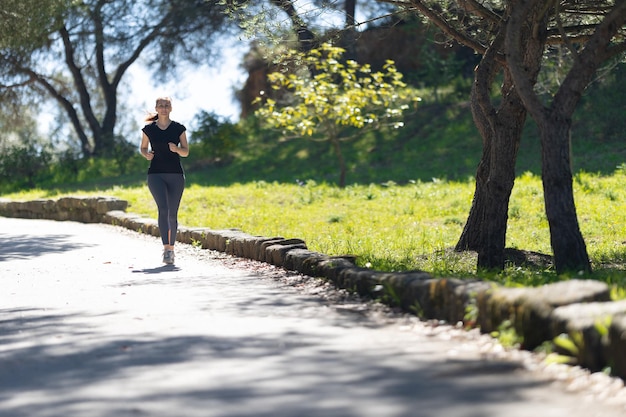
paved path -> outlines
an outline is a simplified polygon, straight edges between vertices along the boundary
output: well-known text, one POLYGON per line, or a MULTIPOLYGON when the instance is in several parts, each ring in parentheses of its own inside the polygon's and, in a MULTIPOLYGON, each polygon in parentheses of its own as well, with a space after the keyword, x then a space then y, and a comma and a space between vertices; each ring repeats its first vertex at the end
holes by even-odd
POLYGON ((238 261, 223 255, 179 244, 175 268, 160 265, 160 241, 113 226, 0 218, 0 380, 0 417, 248 416, 261 417, 368 417, 422 416, 427 417, 562 417, 623 416, 625 409, 589 400, 584 394, 566 392, 560 384, 549 381, 511 361, 485 360, 477 343, 449 336, 450 332, 434 336, 433 328, 417 320, 372 313, 358 304, 337 303, 287 284, 288 274, 250 261, 238 261))

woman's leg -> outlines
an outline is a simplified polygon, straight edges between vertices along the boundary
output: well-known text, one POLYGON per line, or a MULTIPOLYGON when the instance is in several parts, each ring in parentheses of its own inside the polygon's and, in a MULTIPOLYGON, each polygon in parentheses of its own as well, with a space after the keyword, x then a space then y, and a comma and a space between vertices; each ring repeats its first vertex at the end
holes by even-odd
POLYGON ((166 174, 167 190, 167 217, 168 225, 167 244, 172 250, 175 243, 178 226, 178 212, 185 186, 185 177, 181 174, 166 174))
POLYGON ((167 186, 166 182, 161 174, 148 174, 148 187, 152 195, 157 206, 158 214, 158 225, 163 245, 168 245, 169 241, 168 237, 169 233, 168 210, 168 203, 167 186))

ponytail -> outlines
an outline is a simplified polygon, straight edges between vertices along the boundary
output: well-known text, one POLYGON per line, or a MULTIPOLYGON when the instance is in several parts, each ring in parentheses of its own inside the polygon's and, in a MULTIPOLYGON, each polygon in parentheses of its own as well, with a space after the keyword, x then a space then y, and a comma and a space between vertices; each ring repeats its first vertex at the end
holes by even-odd
POLYGON ((147 114, 144 120, 146 122, 153 122, 157 120, 158 120, 158 114, 153 112, 147 112, 147 114))

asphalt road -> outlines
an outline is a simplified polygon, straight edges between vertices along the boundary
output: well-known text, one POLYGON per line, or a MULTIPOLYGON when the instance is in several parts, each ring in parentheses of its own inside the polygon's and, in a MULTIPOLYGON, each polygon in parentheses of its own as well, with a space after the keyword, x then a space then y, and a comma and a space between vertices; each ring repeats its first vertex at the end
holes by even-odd
POLYGON ((510 360, 487 358, 481 343, 406 317, 393 317, 354 301, 339 301, 316 293, 299 278, 274 268, 179 244, 176 266, 160 265, 160 240, 112 226, 38 220, 0 219, 0 394, 0 417, 246 416, 299 417, 394 417, 398 416, 451 417, 601 417, 625 416, 626 408, 565 389, 564 385, 510 360))

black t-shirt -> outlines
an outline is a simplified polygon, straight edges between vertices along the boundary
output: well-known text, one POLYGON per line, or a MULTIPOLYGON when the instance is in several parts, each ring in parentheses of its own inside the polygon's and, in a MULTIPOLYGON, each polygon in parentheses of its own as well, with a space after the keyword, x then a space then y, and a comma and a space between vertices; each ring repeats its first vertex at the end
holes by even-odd
POLYGON ((142 130, 147 136, 150 142, 151 148, 154 153, 154 157, 151 161, 148 174, 159 173, 184 173, 180 159, 180 154, 170 151, 168 143, 171 142, 177 145, 180 145, 180 135, 186 130, 185 126, 172 120, 170 124, 166 129, 160 129, 155 121, 145 126, 142 130))

